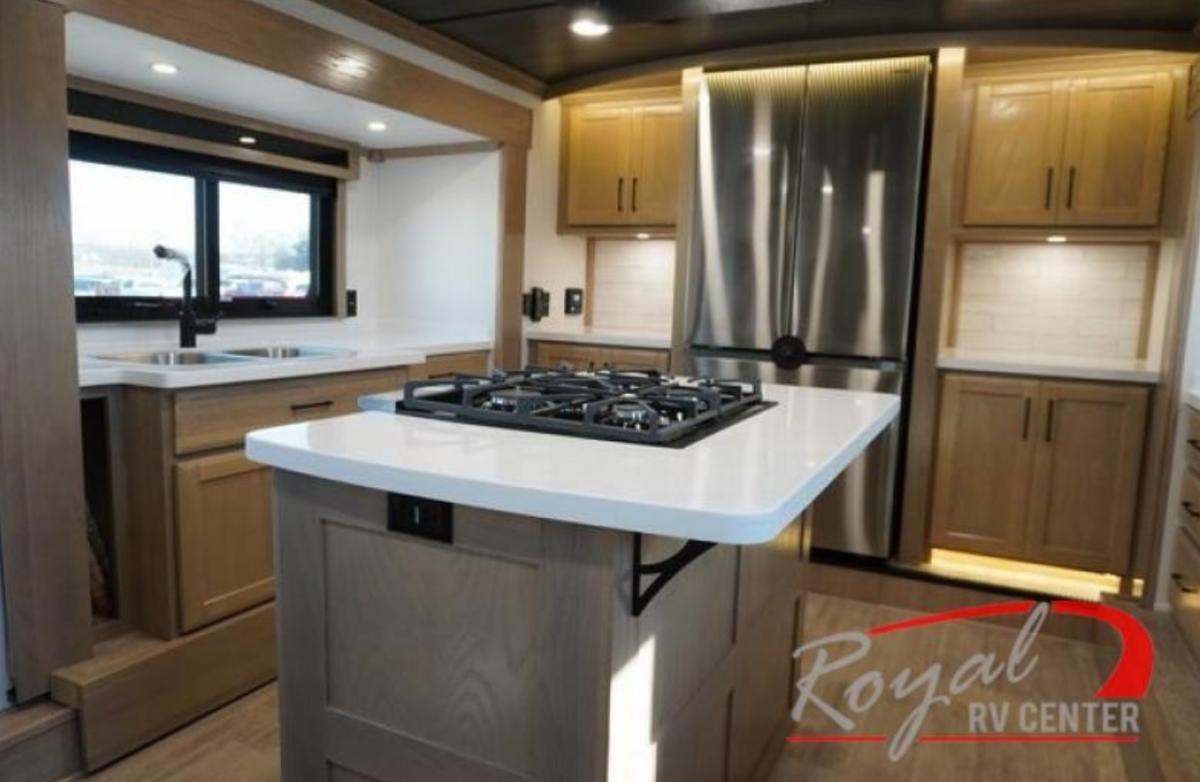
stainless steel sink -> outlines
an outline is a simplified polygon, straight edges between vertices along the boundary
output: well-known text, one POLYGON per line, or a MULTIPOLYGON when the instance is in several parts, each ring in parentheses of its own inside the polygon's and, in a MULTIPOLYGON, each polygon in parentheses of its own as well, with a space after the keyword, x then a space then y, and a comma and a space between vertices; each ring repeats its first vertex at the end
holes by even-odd
POLYGON ((229 355, 248 358, 256 358, 274 360, 351 357, 355 355, 355 351, 347 349, 305 346, 271 346, 265 347, 227 350, 223 352, 229 355))
POLYGON ((131 352, 100 355, 96 357, 102 360, 160 366, 186 366, 237 362, 246 360, 246 358, 221 352, 195 351, 156 351, 152 352, 131 352))

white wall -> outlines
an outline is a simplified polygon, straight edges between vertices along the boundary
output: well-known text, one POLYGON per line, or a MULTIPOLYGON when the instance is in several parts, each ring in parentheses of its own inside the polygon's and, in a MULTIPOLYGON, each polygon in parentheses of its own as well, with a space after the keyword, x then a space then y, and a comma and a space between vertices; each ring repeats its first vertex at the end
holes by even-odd
POLYGON ((550 315, 539 323, 539 328, 566 331, 583 331, 583 316, 566 316, 563 312, 563 298, 565 287, 585 288, 586 279, 586 240, 580 236, 558 235, 557 230, 561 104, 557 99, 546 102, 534 109, 532 147, 528 161, 527 180, 526 251, 525 257, 524 290, 537 285, 551 292, 550 315))
POLYGON ((378 298, 372 305, 382 321, 403 321, 418 329, 435 328, 488 336, 494 333, 496 286, 499 256, 500 184, 500 152, 481 153, 392 160, 378 166, 374 193, 375 253, 378 258, 378 298))

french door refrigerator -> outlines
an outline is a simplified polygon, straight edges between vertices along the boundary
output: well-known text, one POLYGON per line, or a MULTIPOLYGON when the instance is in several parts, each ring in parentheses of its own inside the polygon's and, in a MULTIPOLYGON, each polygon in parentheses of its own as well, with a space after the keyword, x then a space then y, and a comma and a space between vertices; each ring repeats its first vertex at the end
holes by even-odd
MULTIPOLYGON (((704 74, 697 102, 697 143, 691 224, 688 236, 684 328, 690 372, 700 375, 903 394, 907 391, 907 363, 931 62, 926 56, 704 74)), ((904 414, 815 504, 814 546, 876 557, 891 555, 904 414)))

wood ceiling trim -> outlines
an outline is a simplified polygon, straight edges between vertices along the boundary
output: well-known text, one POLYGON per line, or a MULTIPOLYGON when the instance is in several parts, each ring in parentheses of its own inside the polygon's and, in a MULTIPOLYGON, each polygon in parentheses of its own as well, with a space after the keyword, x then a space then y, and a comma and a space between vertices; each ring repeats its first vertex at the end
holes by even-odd
POLYGON ((166 4, 153 0, 53 0, 65 8, 266 69, 512 145, 528 149, 531 139, 532 114, 530 109, 248 0, 174 0, 166 4), (352 57, 366 63, 366 76, 345 75, 332 66, 342 57, 352 57))
POLYGON ((457 41, 445 35, 367 0, 312 0, 320 5, 432 52, 501 82, 538 96, 544 94, 547 86, 545 82, 523 71, 457 41))
POLYGON ((658 72, 696 67, 765 67, 799 61, 869 54, 873 56, 933 51, 946 46, 1041 46, 1129 49, 1193 52, 1200 51, 1200 40, 1190 32, 1112 29, 1018 29, 1012 30, 940 31, 869 36, 798 40, 692 53, 598 71, 550 83, 544 97, 552 98, 658 72))

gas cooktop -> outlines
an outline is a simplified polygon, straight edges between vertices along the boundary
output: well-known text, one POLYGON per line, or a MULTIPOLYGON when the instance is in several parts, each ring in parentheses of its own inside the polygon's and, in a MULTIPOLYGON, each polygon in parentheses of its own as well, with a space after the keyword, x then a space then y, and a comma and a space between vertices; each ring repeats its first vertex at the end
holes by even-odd
POLYGON ((474 424, 499 426, 623 442, 682 447, 775 404, 762 399, 761 382, 724 381, 705 378, 682 380, 653 371, 617 371, 571 372, 532 367, 525 370, 493 373, 489 376, 457 375, 447 378, 407 382, 402 399, 396 403, 396 413, 434 417, 474 424))

